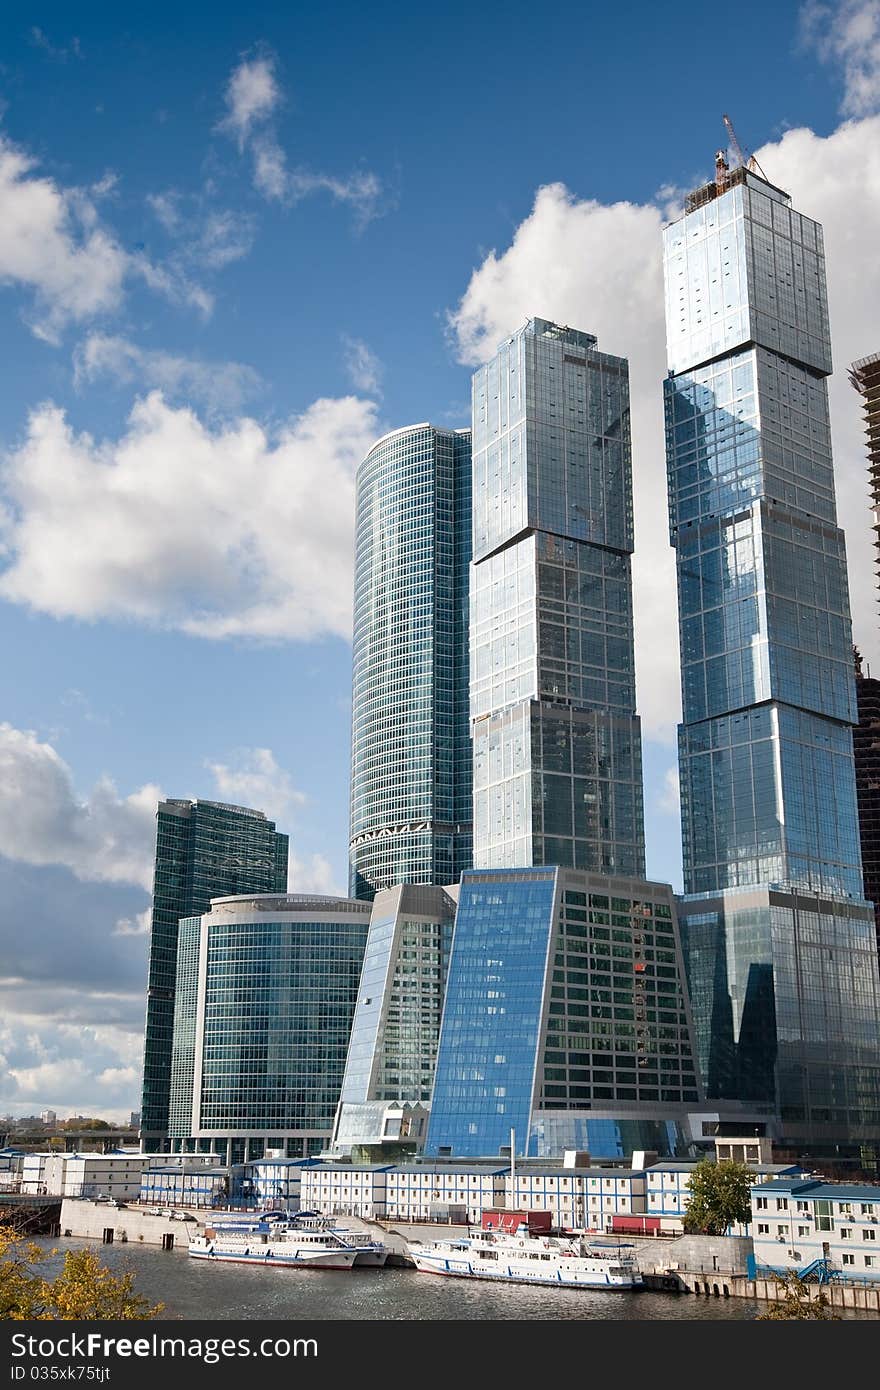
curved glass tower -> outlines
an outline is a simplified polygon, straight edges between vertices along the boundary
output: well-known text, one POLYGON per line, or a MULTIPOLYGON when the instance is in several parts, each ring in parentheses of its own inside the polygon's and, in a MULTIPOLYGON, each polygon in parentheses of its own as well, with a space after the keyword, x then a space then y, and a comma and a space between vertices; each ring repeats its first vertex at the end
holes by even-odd
POLYGON ((453 883, 471 863, 471 749, 468 716, 468 580, 470 556, 471 431, 443 430, 424 423, 392 431, 375 444, 360 467, 357 477, 350 843, 350 892, 357 898, 372 898, 375 892, 398 884, 453 883))
POLYGON ((340 1092, 370 920, 370 904, 322 895, 262 894, 214 898, 205 914, 183 920, 178 944, 178 988, 171 1082, 171 1137, 177 1147, 208 1145, 234 1163, 262 1157, 264 1150, 285 1148, 289 1157, 319 1152, 329 1140, 340 1092))

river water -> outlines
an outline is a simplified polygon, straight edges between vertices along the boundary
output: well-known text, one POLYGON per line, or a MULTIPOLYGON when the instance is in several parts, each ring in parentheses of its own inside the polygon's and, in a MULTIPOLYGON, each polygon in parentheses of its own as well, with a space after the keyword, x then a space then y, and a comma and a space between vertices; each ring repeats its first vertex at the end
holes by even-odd
POLYGON ((409 1269, 356 1270, 349 1272, 253 1268, 234 1264, 214 1264, 193 1260, 182 1250, 164 1252, 155 1247, 133 1244, 102 1246, 83 1240, 62 1238, 52 1241, 41 1239, 36 1243, 59 1253, 45 1269, 49 1275, 60 1265, 64 1251, 93 1244, 103 1262, 117 1273, 135 1272, 135 1292, 165 1306, 163 1318, 227 1320, 263 1319, 301 1321, 336 1319, 386 1320, 754 1320, 762 1306, 748 1299, 705 1298, 689 1294, 539 1288, 432 1277, 409 1269))

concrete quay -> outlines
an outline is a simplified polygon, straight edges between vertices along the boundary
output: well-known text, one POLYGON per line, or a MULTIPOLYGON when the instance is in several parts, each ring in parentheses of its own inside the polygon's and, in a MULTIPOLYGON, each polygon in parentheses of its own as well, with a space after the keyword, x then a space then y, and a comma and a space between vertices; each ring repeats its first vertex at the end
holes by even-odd
POLYGON ((158 1245, 166 1249, 187 1248, 191 1235, 200 1234, 204 1224, 205 1212, 188 1212, 183 1208, 178 1209, 193 1219, 189 1220, 173 1218, 167 1213, 153 1215, 149 1208, 80 1198, 63 1198, 59 1223, 61 1235, 95 1240, 101 1243, 138 1243, 158 1245))

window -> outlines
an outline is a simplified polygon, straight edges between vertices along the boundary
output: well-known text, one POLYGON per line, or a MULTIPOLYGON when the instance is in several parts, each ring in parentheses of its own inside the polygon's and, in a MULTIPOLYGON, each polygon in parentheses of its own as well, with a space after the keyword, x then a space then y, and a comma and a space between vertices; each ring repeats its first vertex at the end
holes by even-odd
POLYGON ((810 1226, 799 1225, 797 1229, 797 1233, 799 1237, 809 1236, 810 1232, 810 1226))
POLYGON ((763 1223, 759 1223, 757 1226, 757 1232, 760 1236, 762 1234, 769 1235, 769 1224, 763 1223))
POLYGON ((776 1203, 776 1207, 777 1211, 784 1211, 788 1209, 788 1198, 778 1198, 776 1203))
POLYGON ((869 1228, 863 1229, 862 1234, 862 1238, 866 1241, 874 1241, 876 1237, 876 1233, 872 1226, 869 1228))
POLYGON ((850 1239, 852 1235, 852 1228, 840 1228, 839 1233, 841 1239, 850 1239))
POLYGON ((853 1266, 855 1258, 853 1254, 847 1253, 842 1254, 842 1264, 845 1266, 853 1266))
POLYGON ((768 1206, 768 1199, 765 1197, 756 1197, 754 1205, 757 1210, 767 1210, 768 1206))
POLYGON ((864 1264, 865 1268, 873 1268, 875 1263, 875 1256, 864 1256, 864 1264))

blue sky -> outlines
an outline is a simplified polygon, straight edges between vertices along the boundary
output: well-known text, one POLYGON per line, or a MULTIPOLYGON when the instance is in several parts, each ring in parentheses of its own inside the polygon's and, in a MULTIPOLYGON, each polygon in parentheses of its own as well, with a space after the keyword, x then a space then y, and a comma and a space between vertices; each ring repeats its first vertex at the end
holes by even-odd
POLYGON ((766 171, 825 226, 837 375, 831 388, 842 522, 847 527, 857 642, 879 659, 858 403, 841 368, 880 346, 877 240, 880 212, 880 2, 741 4, 716 15, 686 0, 673 8, 648 4, 371 6, 146 6, 6 4, 0 22, 0 595, 0 926, 3 945, 0 1113, 55 1109, 121 1114, 138 1105, 152 819, 158 793, 262 804, 292 836, 295 887, 330 891, 345 886, 350 698, 351 512, 356 461, 383 429, 421 420, 468 424, 470 370, 531 313, 599 333, 601 346, 631 358, 636 506, 637 677, 644 730, 649 873, 680 885, 674 734, 678 710, 673 571, 665 531, 660 382, 664 371, 659 232, 689 187, 708 176, 727 110, 766 171))

